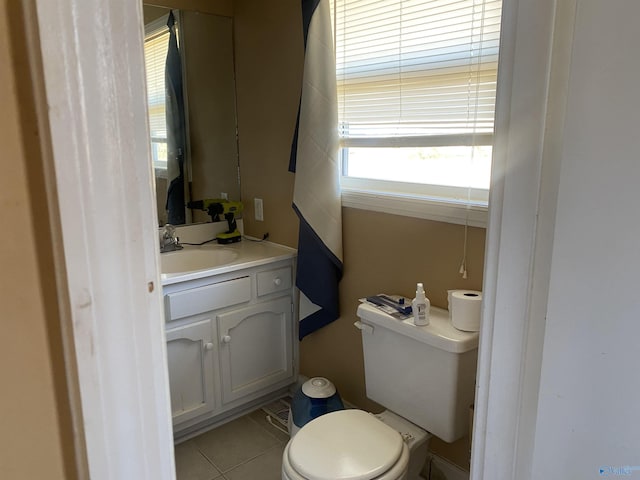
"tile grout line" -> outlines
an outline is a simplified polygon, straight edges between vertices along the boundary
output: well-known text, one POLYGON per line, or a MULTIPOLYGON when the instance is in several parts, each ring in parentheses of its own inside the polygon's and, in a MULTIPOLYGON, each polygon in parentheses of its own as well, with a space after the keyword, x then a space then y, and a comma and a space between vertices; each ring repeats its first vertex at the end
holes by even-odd
MULTIPOLYGON (((195 442, 194 444, 199 454, 220 473, 222 477, 227 478, 223 475, 269 452, 273 449, 281 447, 284 442, 268 432, 278 443, 275 445, 273 445, 265 450, 235 465, 224 470, 219 466, 202 451, 199 446, 195 442)), ((249 418, 250 420, 258 425, 266 431, 260 424, 253 419, 249 418)))
POLYGON ((282 445, 275 445, 262 452, 228 469, 224 471, 218 470, 224 475, 234 470, 235 469, 240 467, 270 452, 270 451, 280 447, 282 445))
MULTIPOLYGON (((259 422, 251 417, 252 416, 248 416, 249 420, 250 420, 257 425, 264 431, 269 435, 279 442, 283 442, 284 441, 279 438, 267 428, 259 422)), ((265 417, 267 415, 265 412, 265 417)), ((266 418, 265 418, 265 422, 266 422, 266 418)))
POLYGON ((216 480, 222 476, 223 476, 223 471, 203 452, 201 450, 198 445, 194 441, 194 445, 199 454, 211 465, 213 466, 220 475, 211 480, 216 480))
MULTIPOLYGON (((198 442, 194 441, 196 437, 191 440, 198 454, 204 457, 205 461, 215 469, 218 475, 218 476, 209 480, 228 480, 227 474, 240 467, 248 463, 253 461, 262 456, 269 453, 276 448, 281 449, 286 445, 287 441, 279 437, 275 431, 271 431, 273 427, 268 426, 266 419, 263 421, 252 417, 250 413, 243 417, 250 422, 254 427, 258 426, 260 431, 267 434, 275 443, 263 451, 241 462, 226 469, 222 468, 200 448, 198 442)), ((266 418, 267 412, 263 412, 266 418)))

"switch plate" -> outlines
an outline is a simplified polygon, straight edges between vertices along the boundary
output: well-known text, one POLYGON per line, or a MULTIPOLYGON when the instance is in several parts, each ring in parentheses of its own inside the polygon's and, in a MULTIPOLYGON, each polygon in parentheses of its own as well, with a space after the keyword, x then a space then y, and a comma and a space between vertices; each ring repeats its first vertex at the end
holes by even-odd
POLYGON ((228 200, 228 193, 224 192, 220 192, 222 193, 220 195, 222 199, 227 200, 228 200))
POLYGON ((264 221, 263 210, 263 200, 260 198, 254 198, 254 212, 255 220, 260 221, 264 221))

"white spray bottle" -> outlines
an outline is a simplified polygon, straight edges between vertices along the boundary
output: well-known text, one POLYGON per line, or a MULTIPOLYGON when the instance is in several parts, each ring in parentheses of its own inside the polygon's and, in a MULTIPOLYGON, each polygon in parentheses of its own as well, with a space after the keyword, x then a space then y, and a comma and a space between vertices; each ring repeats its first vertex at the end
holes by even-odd
POLYGON ((414 317, 414 324, 418 326, 425 326, 429 324, 429 316, 430 302, 428 298, 426 298, 424 288, 422 282, 417 284, 416 296, 412 302, 412 309, 414 317))

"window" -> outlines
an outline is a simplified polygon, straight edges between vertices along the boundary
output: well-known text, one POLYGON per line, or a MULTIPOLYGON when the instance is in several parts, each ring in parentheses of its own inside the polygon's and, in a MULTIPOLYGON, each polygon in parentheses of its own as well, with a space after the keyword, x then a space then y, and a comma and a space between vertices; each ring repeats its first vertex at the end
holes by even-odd
POLYGON ((167 16, 166 15, 145 26, 145 42, 144 46, 147 87, 147 98, 149 118, 151 149, 154 168, 158 170, 167 170, 167 129, 165 111, 165 67, 169 41, 169 30, 167 26, 167 16))
POLYGON ((384 210, 420 216, 429 209, 436 213, 424 217, 463 222, 475 211, 485 216, 490 178, 501 5, 500 0, 332 0, 336 54, 339 126, 341 141, 343 204, 350 206, 378 209, 371 203, 397 204, 384 210))

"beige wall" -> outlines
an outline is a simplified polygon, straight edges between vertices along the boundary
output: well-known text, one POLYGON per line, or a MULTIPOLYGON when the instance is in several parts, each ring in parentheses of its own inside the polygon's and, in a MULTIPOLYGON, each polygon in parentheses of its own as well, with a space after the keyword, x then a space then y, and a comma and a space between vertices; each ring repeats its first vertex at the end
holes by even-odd
POLYGON ((233 0, 152 0, 143 3, 146 5, 163 7, 168 8, 176 8, 190 10, 205 13, 215 14, 227 16, 233 16, 233 0))
POLYGON ((261 237, 264 233, 269 232, 271 241, 292 246, 297 244, 298 220, 291 207, 293 191, 293 174, 287 172, 292 132, 294 131, 302 76, 301 65, 303 60, 300 0, 280 0, 276 2, 265 2, 261 0, 236 0, 235 7, 236 87, 237 91, 239 142, 242 199, 245 206, 244 222, 248 233, 261 237), (264 200, 264 222, 254 222, 253 200, 256 196, 264 200))
POLYGON ((378 293, 398 293, 413 299, 417 282, 424 282, 427 295, 433 305, 447 308, 447 288, 480 288, 483 268, 484 229, 469 228, 468 255, 469 279, 463 280, 458 272, 463 249, 464 228, 456 225, 353 209, 343 209, 344 276, 340 285, 341 307, 341 318, 333 323, 304 339, 301 344, 301 371, 308 376, 322 375, 331 378, 338 386, 343 397, 364 408, 379 410, 378 406, 366 398, 363 371, 363 363, 360 332, 352 325, 357 319, 355 314, 359 298, 378 293))
MULTIPOLYGON (((468 263, 469 279, 463 280, 458 272, 463 251, 464 227, 456 225, 346 208, 343 212, 344 277, 341 283, 341 319, 305 338, 301 343, 301 373, 308 376, 323 375, 333 380, 344 398, 364 408, 379 410, 379 406, 366 399, 360 333, 353 327, 358 298, 382 292, 403 294, 413 298, 416 282, 424 282, 427 293, 434 305, 446 308, 446 290, 453 288, 481 289, 485 235, 484 229, 469 228, 468 263)), ((291 140, 295 124, 302 74, 303 48, 299 0, 264 2, 258 0, 237 0, 235 8, 236 57, 242 198, 246 206, 245 225, 249 234, 259 236, 268 231, 273 241, 296 247, 298 221, 291 208, 293 184, 293 175, 287 172, 291 140), (253 197, 264 198, 264 223, 253 220, 253 197)))
POLYGON ((2 309, 2 333, 0 337, 0 422, 2 434, 0 438, 0 478, 13 480, 42 478, 71 480, 77 477, 74 462, 73 440, 64 371, 50 234, 37 126, 35 120, 22 27, 23 16, 19 8, 20 2, 0 0, 0 73, 0 103, 4 107, 0 122, 3 150, 0 156, 0 205, 2 216, 0 293, 2 309))
MULTIPOLYGON (((223 191, 232 200, 240 200, 240 185, 238 181, 238 158, 236 134, 236 112, 233 53, 233 26, 232 19, 216 15, 209 15, 183 10, 182 15, 183 33, 183 50, 185 58, 189 145, 192 173, 191 193, 194 200, 210 198, 220 198, 223 191)), ((193 221, 206 222, 211 220, 206 212, 194 211, 193 221)))
POLYGON ((159 7, 146 4, 143 4, 143 20, 145 25, 146 25, 159 18, 168 13, 167 8, 163 7, 159 7))
MULTIPOLYGON (((236 114, 233 48, 233 19, 227 16, 189 9, 193 2, 175 0, 170 4, 181 9, 181 48, 185 68, 186 115, 189 138, 188 153, 191 174, 186 173, 191 180, 190 191, 192 199, 220 198, 224 192, 230 200, 240 200, 240 185, 238 179, 238 156, 236 136, 236 114)), ((166 208, 167 186, 166 180, 156 176, 156 196, 158 208, 159 225, 165 225, 167 216, 166 208)), ((145 25, 169 12, 166 8, 143 4, 144 21, 145 25)), ((207 222, 211 220, 205 211, 193 210, 192 222, 207 222)), ((221 10, 209 7, 212 12, 221 10)))

